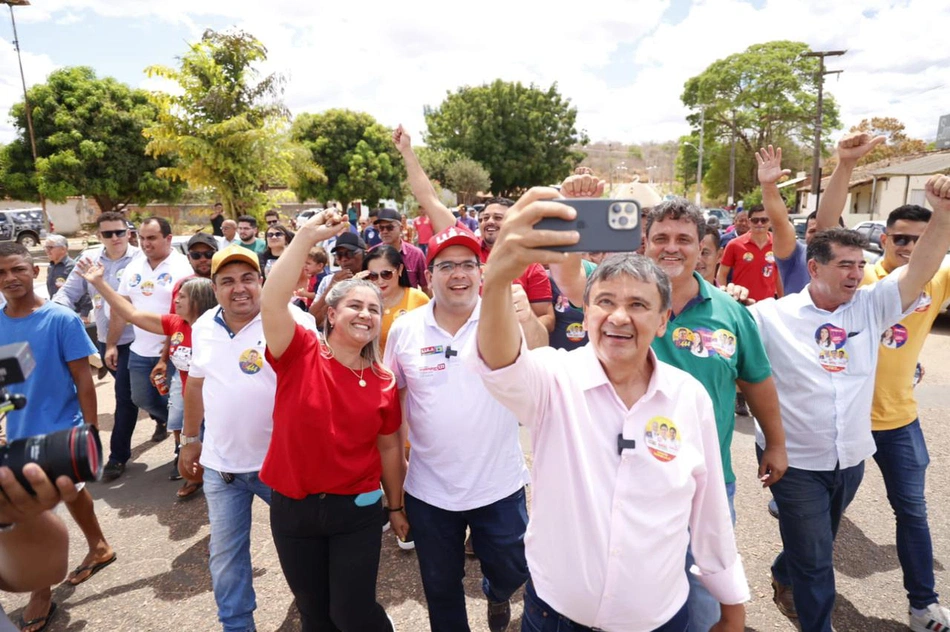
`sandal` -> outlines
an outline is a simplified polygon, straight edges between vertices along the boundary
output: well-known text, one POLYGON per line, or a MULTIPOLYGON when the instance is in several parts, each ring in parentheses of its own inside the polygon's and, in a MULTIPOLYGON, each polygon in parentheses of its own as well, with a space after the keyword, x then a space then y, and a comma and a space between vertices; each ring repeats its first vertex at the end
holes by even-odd
POLYGON ((177 496, 179 500, 187 500, 193 498, 196 492, 203 487, 203 483, 195 483, 187 480, 184 485, 177 491, 177 496))
POLYGON ((108 559, 102 562, 94 563, 80 566, 73 570, 66 582, 72 586, 77 586, 86 581, 101 570, 111 564, 117 559, 117 555, 115 553, 108 559), (85 572, 90 572, 84 578, 78 581, 75 581, 76 577, 85 572))
POLYGON ((19 621, 19 629, 21 630, 42 623, 41 627, 37 628, 35 632, 41 632, 46 629, 50 621, 57 609, 57 605, 55 602, 51 602, 47 614, 42 617, 38 617, 28 621, 26 621, 21 617, 19 621))

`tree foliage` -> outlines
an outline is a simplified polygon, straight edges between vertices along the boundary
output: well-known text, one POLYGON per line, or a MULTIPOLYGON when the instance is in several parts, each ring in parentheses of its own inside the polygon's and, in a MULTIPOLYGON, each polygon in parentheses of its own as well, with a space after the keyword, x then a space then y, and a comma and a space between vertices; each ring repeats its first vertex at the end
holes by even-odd
POLYGON ((491 191, 491 179, 487 170, 474 160, 464 158, 449 165, 446 174, 446 184, 457 193, 459 202, 470 205, 474 204, 478 193, 491 191))
POLYGON ((577 111, 557 90, 556 84, 547 89, 496 80, 492 83, 476 87, 464 87, 448 93, 446 98, 437 108, 425 107, 428 130, 426 141, 432 148, 458 151, 481 164, 487 169, 496 192, 505 195, 514 195, 528 187, 559 182, 583 159, 584 154, 573 149, 576 145, 586 145, 589 138, 575 127, 577 111))
POLYGON ((267 49, 251 35, 241 31, 216 32, 209 29, 181 60, 178 69, 156 66, 147 69, 148 76, 157 76, 176 82, 180 88, 180 94, 154 93, 150 97, 159 110, 157 123, 144 132, 149 140, 147 151, 153 156, 174 156, 178 165, 159 170, 159 175, 172 180, 186 181, 191 187, 213 187, 230 217, 245 213, 260 214, 269 204, 265 191, 273 184, 293 183, 295 175, 305 175, 314 181, 321 177, 319 169, 309 161, 304 151, 290 142, 288 112, 283 104, 283 77, 274 73, 260 79, 255 67, 266 60, 267 49))
MULTIPOLYGON (((728 146, 735 132, 737 146, 743 147, 743 155, 751 157, 754 151, 783 139, 810 146, 813 142, 817 99, 819 62, 816 58, 802 57, 809 49, 805 43, 786 41, 775 41, 751 46, 744 51, 715 62, 698 75, 687 80, 681 100, 695 112, 688 117, 696 135, 700 131, 701 109, 705 114, 704 132, 706 141, 717 141, 728 146)), ((825 90, 823 109, 823 153, 827 153, 827 131, 840 128, 838 109, 834 97, 825 90)), ((755 160, 742 162, 742 182, 752 183, 752 188, 735 188, 738 196, 754 187, 755 160)), ((737 159, 737 183, 739 163, 737 159)))
POLYGON ((303 113, 297 116, 292 127, 292 139, 307 150, 313 162, 320 166, 326 178, 312 179, 300 176, 293 189, 301 201, 311 199, 321 201, 337 200, 346 203, 358 199, 368 206, 376 206, 381 198, 402 198, 401 184, 405 176, 404 166, 391 140, 391 130, 380 124, 370 114, 342 109, 333 109, 317 114, 303 113))
POLYGON ((52 72, 45 83, 33 86, 28 92, 37 146, 38 159, 35 170, 29 139, 25 108, 22 102, 12 106, 11 115, 18 132, 17 138, 3 149, 1 162, 6 164, 0 185, 8 196, 24 199, 38 199, 39 195, 60 203, 70 196, 84 195, 95 199, 102 211, 120 210, 132 202, 142 204, 155 200, 174 200, 180 193, 182 186, 156 177, 156 170, 173 166, 169 158, 156 159, 146 155, 143 129, 155 121, 157 110, 149 101, 146 91, 136 90, 111 78, 98 78, 93 70, 87 67, 69 67, 52 72))
POLYGON ((438 149, 427 146, 420 146, 413 148, 424 171, 431 180, 441 183, 446 183, 447 175, 447 171, 450 165, 469 157, 458 151, 450 149, 438 149))
POLYGON ((894 157, 910 155, 927 151, 927 144, 924 140, 910 138, 905 131, 905 125, 897 119, 892 117, 874 117, 870 119, 865 119, 851 128, 849 132, 866 132, 874 136, 883 135, 887 137, 887 142, 878 146, 857 163, 862 165, 894 157))

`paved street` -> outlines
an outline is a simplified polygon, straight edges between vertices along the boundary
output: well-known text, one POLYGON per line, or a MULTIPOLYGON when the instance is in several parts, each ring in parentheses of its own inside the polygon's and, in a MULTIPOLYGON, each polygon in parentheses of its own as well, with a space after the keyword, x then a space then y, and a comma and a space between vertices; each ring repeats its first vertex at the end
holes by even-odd
MULTIPOLYGON (((53 590, 61 609, 48 629, 52 632, 113 630, 134 631, 165 630, 215 630, 216 612, 207 565, 209 533, 204 497, 180 504, 174 499, 178 483, 168 482, 173 440, 154 445, 149 440, 153 427, 147 418, 140 421, 134 437, 134 456, 125 475, 114 483, 91 485, 101 523, 119 557, 116 563, 77 588, 62 585, 53 590)), ((838 596, 835 624, 838 631, 869 630, 873 631, 906 630, 906 607, 894 541, 894 522, 877 468, 870 460, 863 486, 843 521, 836 552, 838 596)), ((778 614, 770 599, 769 566, 779 547, 778 523, 765 512, 769 493, 756 487, 752 421, 740 417, 733 449, 736 470, 740 478, 737 499, 739 548, 743 556, 754 599, 748 606, 748 631, 795 630, 794 626, 778 614)), ((950 319, 943 318, 924 349, 925 381, 918 387, 922 421, 932 457, 928 487, 939 590, 949 590, 950 528, 945 517, 950 508, 948 459, 950 398, 947 394, 950 382, 950 319)), ((255 508, 252 548, 258 602, 257 625, 263 631, 300 629, 269 533, 267 509, 259 502, 255 508)), ((378 595, 402 632, 422 631, 428 628, 415 554, 399 551, 391 534, 385 534, 378 595)), ((472 630, 487 630, 476 562, 468 561, 466 591, 472 630)), ((104 445, 112 427, 112 380, 97 381, 104 445)), ((63 511, 72 534, 71 566, 77 566, 86 551, 79 531, 63 511)), ((12 617, 18 616, 27 596, 3 594, 3 604, 12 617)), ((511 629, 516 630, 521 608, 519 595, 511 629)))

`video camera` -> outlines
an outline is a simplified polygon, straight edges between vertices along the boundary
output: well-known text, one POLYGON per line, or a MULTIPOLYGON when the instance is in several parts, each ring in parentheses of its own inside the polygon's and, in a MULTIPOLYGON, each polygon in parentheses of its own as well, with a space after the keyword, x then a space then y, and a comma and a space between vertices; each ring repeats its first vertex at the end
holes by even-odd
MULTIPOLYGON (((76 483, 97 480, 101 477, 103 467, 101 442, 95 426, 86 424, 47 434, 20 439, 0 447, 0 466, 10 467, 21 486, 32 494, 34 490, 23 476, 22 470, 25 463, 36 462, 52 482, 64 474, 76 483)), ((22 409, 28 404, 25 396, 8 392, 5 386, 24 382, 35 368, 35 361, 28 343, 20 342, 0 347, 0 415, 5 417, 8 412, 22 409)))

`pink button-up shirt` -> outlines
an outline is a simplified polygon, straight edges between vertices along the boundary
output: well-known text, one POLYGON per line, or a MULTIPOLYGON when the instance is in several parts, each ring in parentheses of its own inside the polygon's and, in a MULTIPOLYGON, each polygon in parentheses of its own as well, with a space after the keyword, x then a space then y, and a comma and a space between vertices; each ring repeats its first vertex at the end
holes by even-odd
POLYGON ((525 540, 528 564, 538 595, 559 613, 580 624, 613 632, 647 632, 669 621, 685 603, 689 590, 684 561, 692 533, 692 549, 703 585, 722 603, 738 605, 751 597, 738 554, 725 492, 713 406, 703 386, 688 374, 649 356, 654 369, 646 394, 628 410, 616 394, 592 348, 588 345, 571 352, 549 348, 522 351, 515 364, 493 372, 473 352, 470 356, 490 393, 514 412, 521 423, 531 429, 534 458, 531 476, 533 485, 530 520, 525 540), (637 442, 635 448, 618 451, 618 435, 622 432, 624 440, 637 442))

